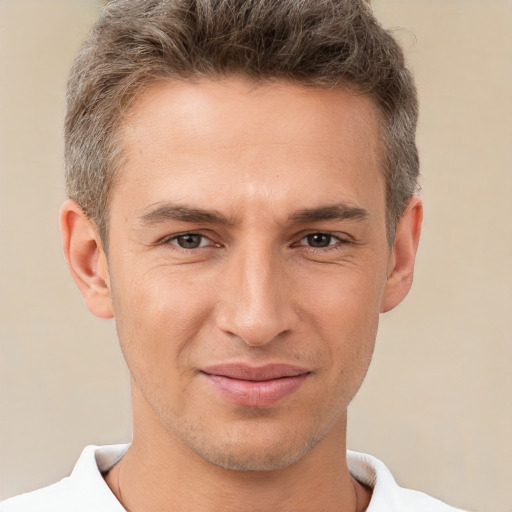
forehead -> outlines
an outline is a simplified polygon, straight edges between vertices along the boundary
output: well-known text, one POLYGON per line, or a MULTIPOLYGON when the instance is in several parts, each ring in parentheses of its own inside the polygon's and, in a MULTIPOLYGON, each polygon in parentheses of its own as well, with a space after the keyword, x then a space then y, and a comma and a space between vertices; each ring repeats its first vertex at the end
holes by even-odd
POLYGON ((363 131, 370 149, 377 149, 378 139, 378 110, 370 96, 351 92, 345 89, 328 87, 308 87, 286 82, 268 82, 256 83, 240 78, 230 78, 217 81, 205 79, 192 83, 171 81, 162 81, 143 90, 132 104, 121 129, 126 142, 136 142, 140 135, 148 134, 148 128, 154 129, 157 123, 168 129, 178 147, 182 138, 190 144, 191 138, 202 135, 201 145, 190 149, 203 149, 203 143, 211 142, 216 148, 240 143, 240 136, 247 135, 256 143, 272 141, 277 144, 282 139, 289 143, 288 135, 292 133, 296 137, 303 135, 304 139, 297 138, 297 144, 304 143, 320 138, 328 142, 329 135, 336 136, 336 130, 357 136, 363 131), (279 132, 283 137, 274 138, 279 132))
MULTIPOLYGON (((228 198, 233 205, 245 195, 266 193, 285 203, 295 197, 297 202, 306 200, 305 191, 313 203, 320 201, 319 195, 344 193, 349 195, 367 188, 375 189, 380 195, 384 194, 383 179, 379 163, 379 125, 377 108, 369 97, 340 89, 309 88, 287 83, 256 84, 235 78, 216 82, 205 80, 195 83, 163 82, 148 88, 134 103, 122 126, 121 137, 125 160, 113 197, 128 193, 142 204, 151 204, 168 196, 177 201, 188 199, 195 194, 196 201, 225 203, 228 198), (333 182, 339 183, 337 190, 333 190, 333 182)), ((334 203, 347 198, 332 197, 334 203)))

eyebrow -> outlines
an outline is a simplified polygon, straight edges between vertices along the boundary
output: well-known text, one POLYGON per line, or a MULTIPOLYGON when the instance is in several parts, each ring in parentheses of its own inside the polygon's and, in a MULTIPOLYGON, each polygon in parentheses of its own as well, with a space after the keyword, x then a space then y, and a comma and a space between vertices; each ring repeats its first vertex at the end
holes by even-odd
POLYGON ((152 225, 171 220, 193 223, 224 224, 230 224, 229 220, 222 214, 214 210, 212 211, 198 208, 194 208, 180 205, 166 203, 145 213, 139 217, 140 223, 147 225, 152 225))
POLYGON ((334 220, 361 220, 367 218, 369 215, 365 209, 348 205, 344 203, 339 203, 333 205, 323 206, 312 208, 303 209, 298 211, 291 215, 290 222, 299 224, 301 223, 316 222, 334 220))
MULTIPOLYGON (((144 225, 152 225, 167 221, 179 221, 183 222, 228 225, 232 223, 229 219, 219 212, 215 210, 209 210, 168 203, 164 203, 154 209, 146 208, 146 212, 139 217, 139 221, 144 225)), ((298 210, 289 217, 290 224, 297 224, 335 220, 358 220, 367 218, 369 214, 365 209, 348 205, 344 203, 316 207, 298 210)))

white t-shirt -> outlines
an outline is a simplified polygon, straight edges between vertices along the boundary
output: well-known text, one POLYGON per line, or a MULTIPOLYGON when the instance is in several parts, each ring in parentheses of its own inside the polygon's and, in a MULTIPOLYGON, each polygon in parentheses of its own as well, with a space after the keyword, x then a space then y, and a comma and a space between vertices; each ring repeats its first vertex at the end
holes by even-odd
MULTIPOLYGON (((122 458, 129 445, 112 445, 103 447, 89 446, 85 448, 71 475, 50 486, 3 501, 0 505, 0 512, 126 512, 104 480, 102 475, 122 458)), ((463 512, 450 506, 423 493, 402 488, 398 486, 386 466, 376 458, 369 455, 348 451, 347 459, 350 472, 357 480, 373 489, 372 499, 366 512, 463 512)))

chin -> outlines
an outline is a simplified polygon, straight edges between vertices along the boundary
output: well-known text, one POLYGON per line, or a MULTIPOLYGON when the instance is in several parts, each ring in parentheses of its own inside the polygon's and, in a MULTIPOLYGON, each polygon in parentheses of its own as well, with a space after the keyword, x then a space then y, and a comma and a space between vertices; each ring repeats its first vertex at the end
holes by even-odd
POLYGON ((228 440, 224 443, 211 443, 203 442, 190 447, 204 460, 223 469, 238 471, 270 471, 282 469, 291 466, 305 456, 321 439, 315 437, 299 438, 296 433, 292 436, 288 433, 278 439, 272 439, 267 436, 263 436, 256 440, 253 432, 252 440, 248 442, 251 438, 228 440))

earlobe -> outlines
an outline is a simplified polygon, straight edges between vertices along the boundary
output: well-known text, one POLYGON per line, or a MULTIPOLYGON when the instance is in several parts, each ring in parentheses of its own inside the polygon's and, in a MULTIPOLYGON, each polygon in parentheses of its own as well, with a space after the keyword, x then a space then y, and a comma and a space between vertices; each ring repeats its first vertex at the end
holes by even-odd
POLYGON ((75 201, 69 199, 61 206, 60 221, 63 249, 68 266, 72 276, 81 293, 85 303, 90 312, 101 318, 113 318, 113 312, 111 303, 110 286, 107 261, 99 235, 94 225, 75 201))
POLYGON ((386 283, 381 306, 381 313, 387 312, 397 306, 405 297, 408 293, 412 285, 414 269, 414 264, 420 237, 423 214, 423 207, 421 199, 417 196, 413 196, 410 200, 402 216, 399 220, 390 259, 388 271, 388 278, 386 283))

